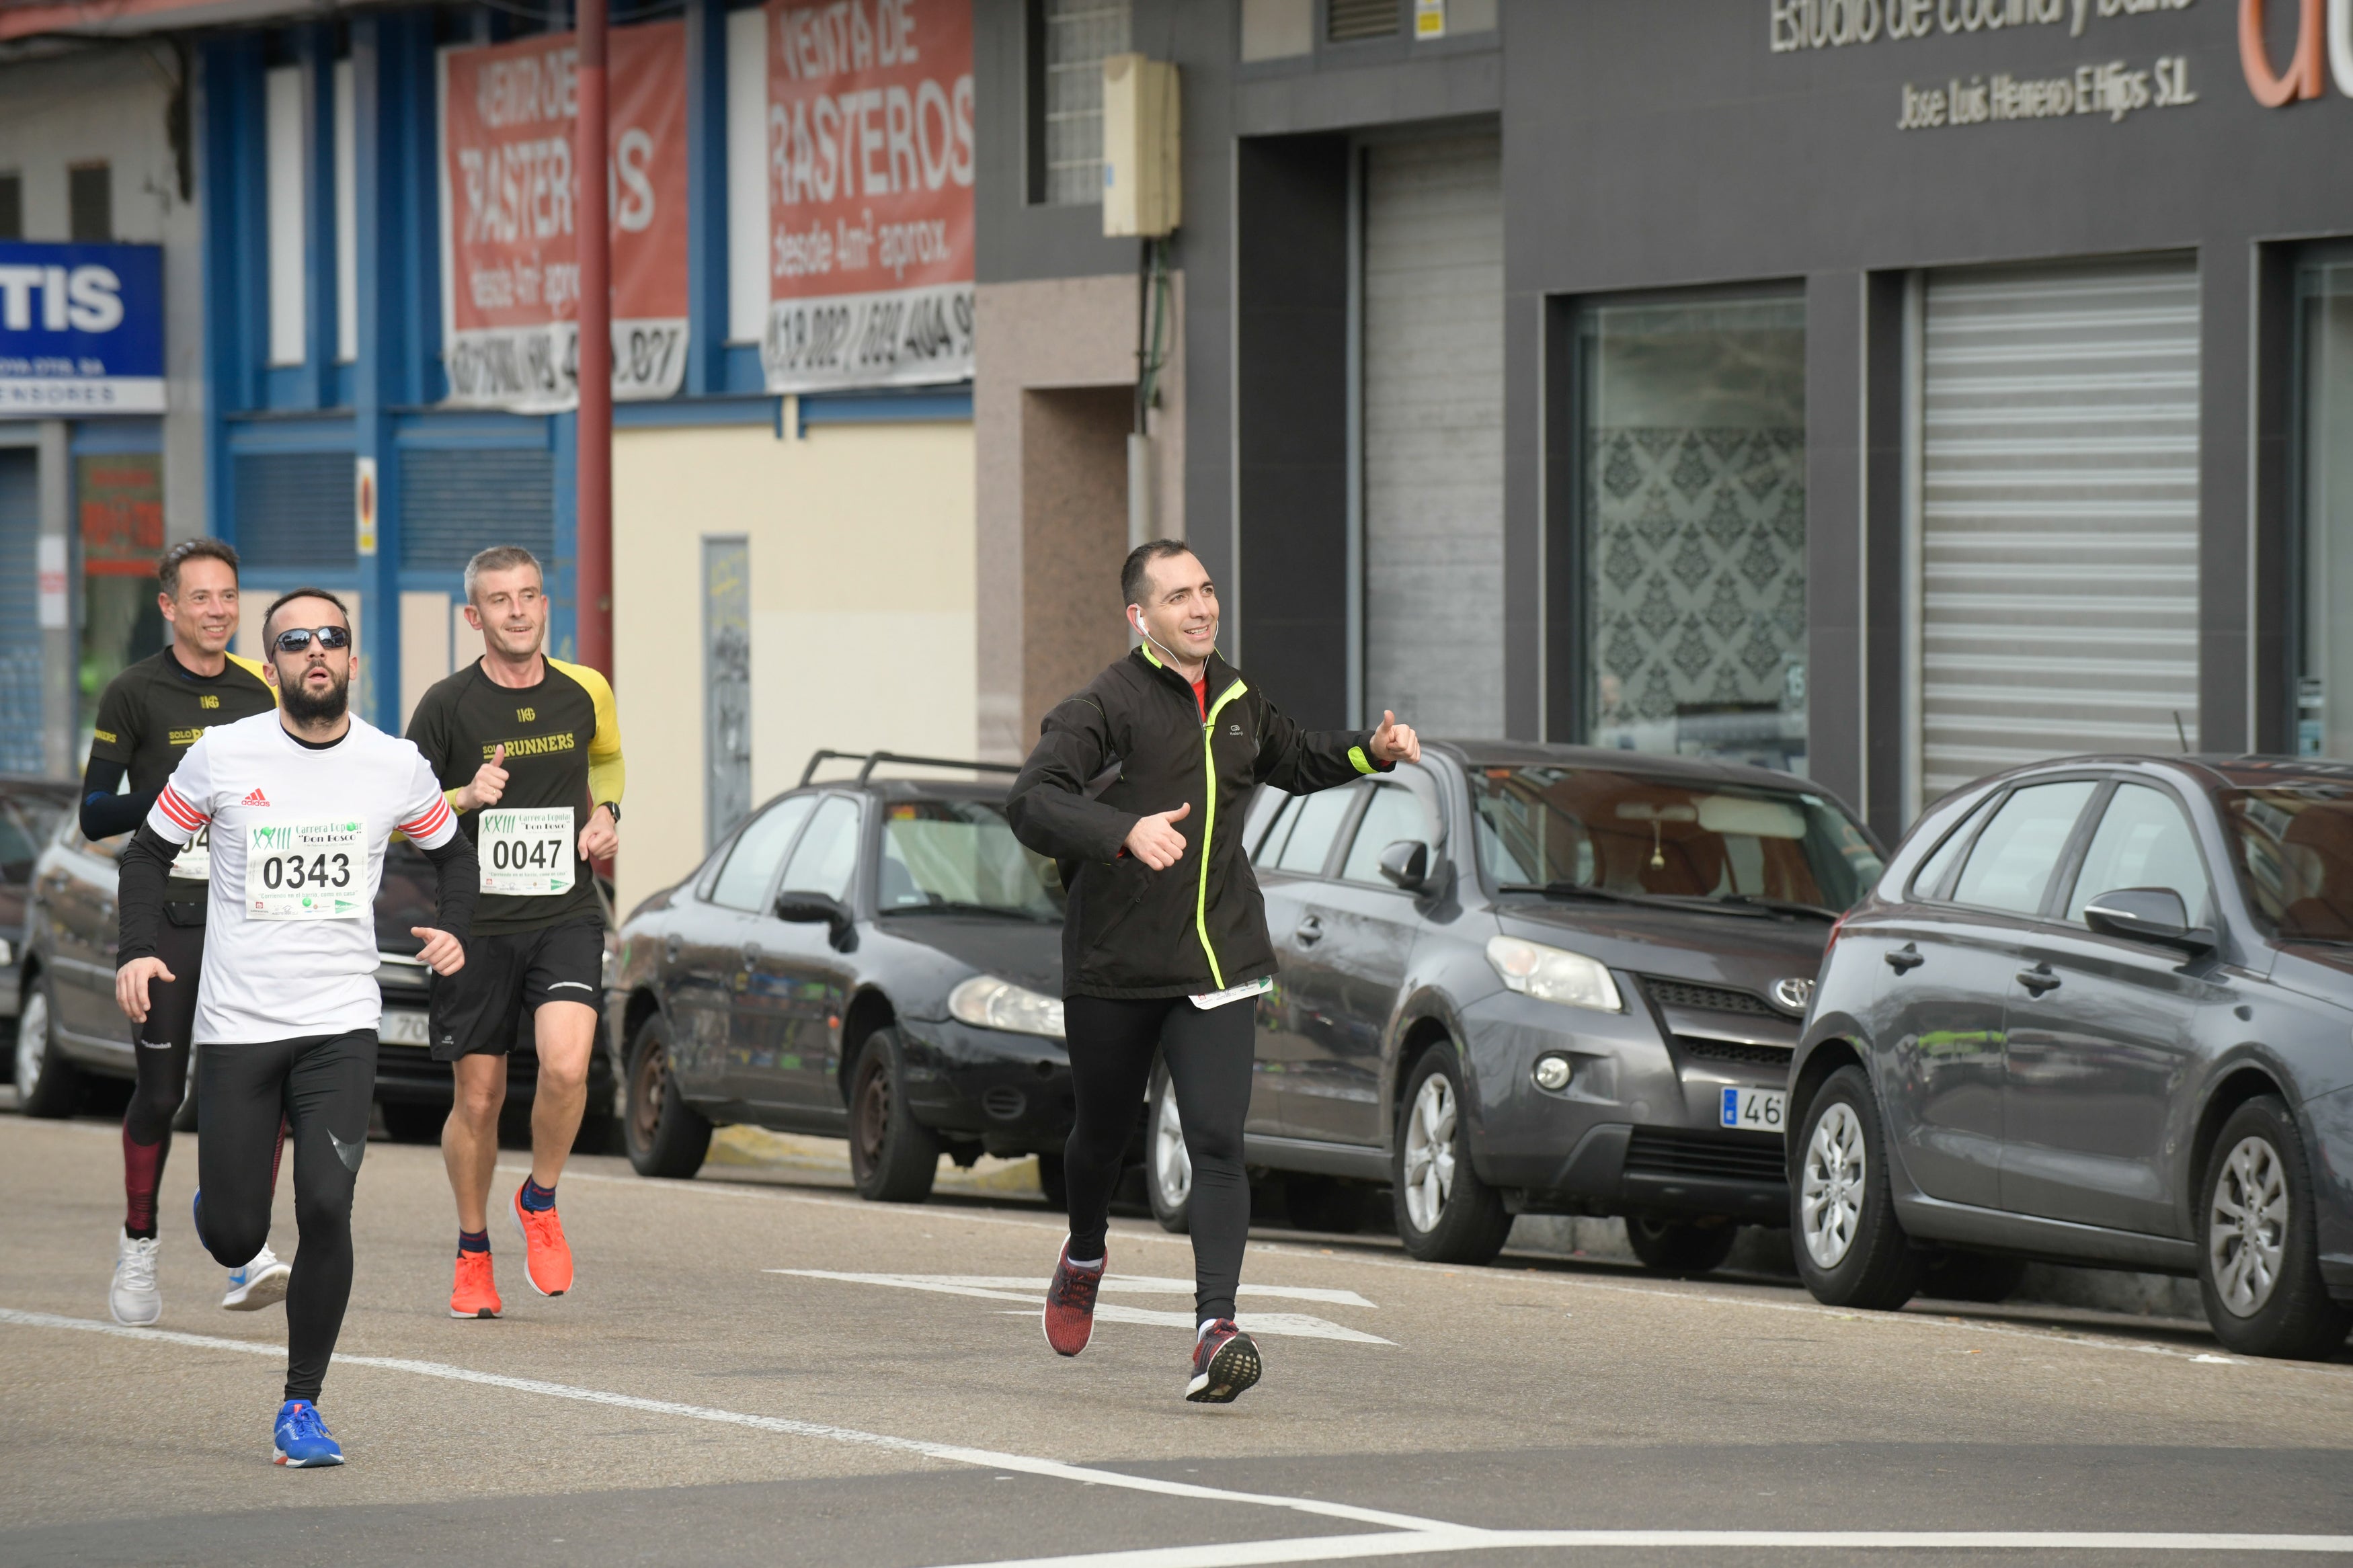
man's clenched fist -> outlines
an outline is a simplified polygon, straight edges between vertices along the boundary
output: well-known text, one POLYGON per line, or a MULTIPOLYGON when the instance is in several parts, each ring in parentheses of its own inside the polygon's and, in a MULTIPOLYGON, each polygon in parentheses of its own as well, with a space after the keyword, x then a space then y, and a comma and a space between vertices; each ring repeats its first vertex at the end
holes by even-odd
POLYGON ((1187 840, 1172 825, 1190 813, 1188 803, 1170 811, 1145 816, 1136 821, 1124 843, 1132 856, 1154 870, 1165 869, 1176 864, 1183 857, 1187 840))

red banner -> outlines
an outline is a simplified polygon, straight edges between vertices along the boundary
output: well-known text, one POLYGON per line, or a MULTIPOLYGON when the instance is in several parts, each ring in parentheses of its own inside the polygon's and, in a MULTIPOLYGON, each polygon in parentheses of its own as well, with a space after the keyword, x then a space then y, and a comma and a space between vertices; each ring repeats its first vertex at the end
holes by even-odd
MULTIPOLYGON (((575 230, 575 36, 569 32, 441 53, 444 353, 453 403, 540 412, 576 405, 578 275, 575 230)), ((685 25, 673 21, 613 29, 609 38, 608 199, 611 220, 613 395, 618 400, 670 396, 683 382, 688 307, 685 25)))
POLYGON ((766 385, 776 392, 963 381, 972 376, 975 163, 972 0, 767 0, 770 310, 763 347, 766 385))

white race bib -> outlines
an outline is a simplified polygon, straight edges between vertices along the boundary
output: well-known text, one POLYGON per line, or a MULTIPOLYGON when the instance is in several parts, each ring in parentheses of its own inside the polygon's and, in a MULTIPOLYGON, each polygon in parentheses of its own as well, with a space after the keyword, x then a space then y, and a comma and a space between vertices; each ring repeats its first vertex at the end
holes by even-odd
POLYGON ((574 885, 575 856, 574 814, 570 808, 490 808, 481 814, 477 840, 482 893, 530 897, 554 896, 569 892, 574 885))
POLYGON ((197 830, 195 836, 176 856, 170 868, 171 878, 208 882, 211 869, 210 841, 210 825, 208 821, 197 830))
POLYGON ((362 918, 369 912, 366 823, 357 818, 320 818, 252 823, 248 828, 245 905, 248 920, 320 920, 362 918))
POLYGON ((1218 992, 1189 996, 1189 1000, 1198 1009, 1209 1010, 1237 1001, 1266 994, 1273 988, 1273 976, 1267 976, 1218 992))

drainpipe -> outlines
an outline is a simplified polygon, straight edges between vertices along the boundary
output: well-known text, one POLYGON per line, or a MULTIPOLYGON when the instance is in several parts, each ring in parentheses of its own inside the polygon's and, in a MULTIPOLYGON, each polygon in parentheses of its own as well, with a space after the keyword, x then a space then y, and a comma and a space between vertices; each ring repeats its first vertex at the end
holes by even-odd
POLYGON ((576 240, 580 279, 577 359, 576 500, 577 640, 580 662, 613 677, 612 606, 611 467, 612 427, 608 173, 607 0, 577 0, 577 114, 574 163, 578 178, 576 240))

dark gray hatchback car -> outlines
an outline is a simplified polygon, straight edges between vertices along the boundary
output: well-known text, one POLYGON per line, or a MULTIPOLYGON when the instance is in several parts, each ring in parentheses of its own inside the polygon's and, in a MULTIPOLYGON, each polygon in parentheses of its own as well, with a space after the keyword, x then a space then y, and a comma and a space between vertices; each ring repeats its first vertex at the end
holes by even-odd
POLYGON ((1979 781, 1929 810, 1832 942, 1790 1079, 1791 1176, 1799 1270, 1818 1299, 1843 1305, 1890 1309, 1910 1297, 1924 1269, 1950 1249, 2197 1277, 2217 1338, 2253 1355, 2327 1356, 2341 1345, 2353 1317, 2353 767, 2301 759, 2094 757, 2038 764, 1979 781))
MULTIPOLYGON (((1635 1250, 1655 1268, 1696 1273, 1723 1262, 1740 1224, 1786 1225, 1782 1116, 1787 1068, 1831 924, 1877 877, 1881 850, 1837 798, 1801 779, 1736 764, 1603 749, 1484 742, 1425 743, 1423 763, 1316 795, 1261 795, 1246 828, 1281 970, 1261 1000, 1245 1157, 1254 1168, 1282 1173, 1293 1221, 1315 1227, 1340 1182, 1390 1186, 1399 1237, 1417 1257, 1482 1263, 1498 1252, 1515 1212, 1625 1215, 1635 1250)), ((1147 1142, 1147 1189, 1165 1223, 1182 1223, 1187 1173, 1172 1097, 1156 1081, 1147 1142)))

